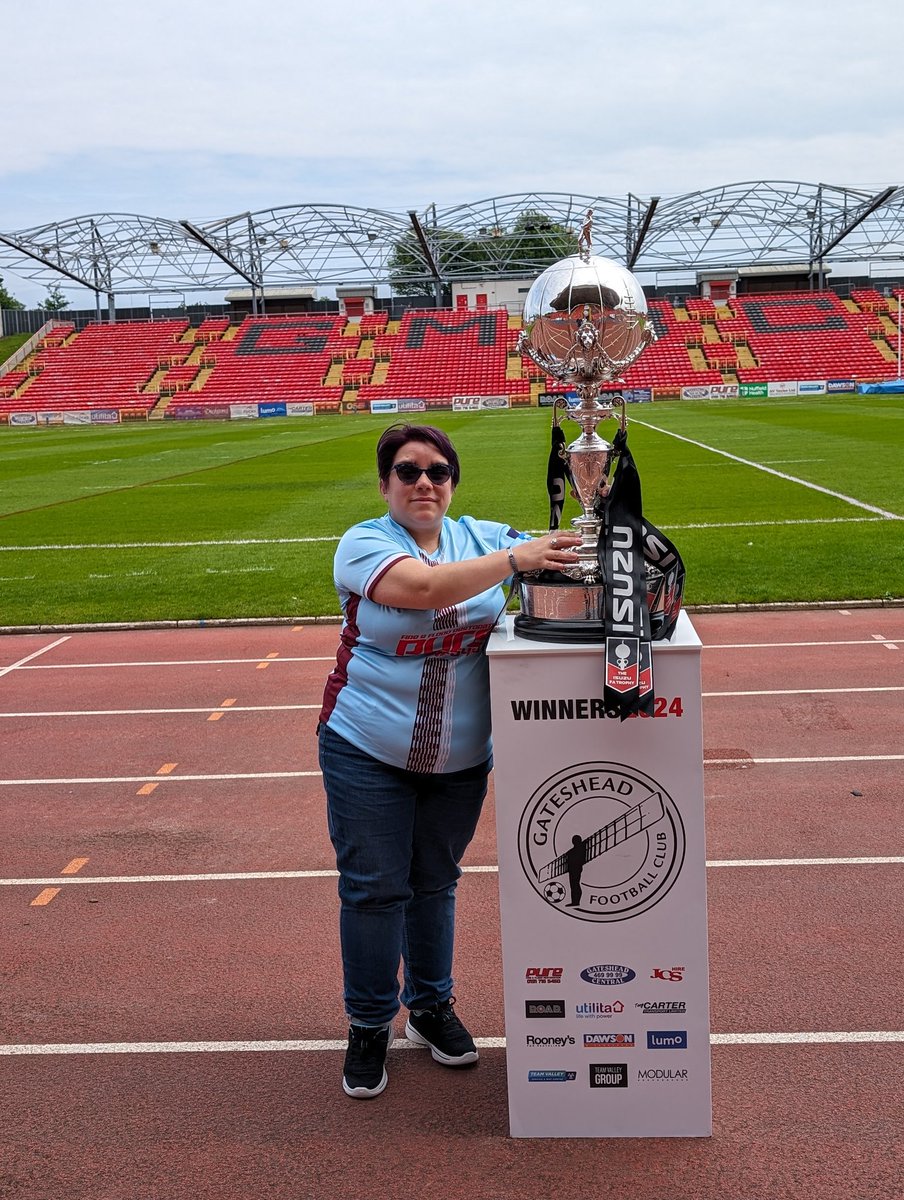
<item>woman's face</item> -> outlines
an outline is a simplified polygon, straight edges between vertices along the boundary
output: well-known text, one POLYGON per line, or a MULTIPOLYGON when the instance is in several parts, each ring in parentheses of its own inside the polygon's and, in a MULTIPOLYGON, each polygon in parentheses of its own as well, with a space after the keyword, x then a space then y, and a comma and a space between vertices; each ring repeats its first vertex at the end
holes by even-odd
MULTIPOLYGON (((407 484, 402 482, 395 471, 391 469, 388 480, 380 482, 381 491, 387 502, 390 516, 399 524, 408 529, 417 540, 420 532, 430 539, 441 527, 443 518, 448 510, 454 490, 451 478, 443 483, 434 483, 423 472, 415 483, 407 484)), ((413 464, 418 467, 427 468, 437 464, 449 465, 445 456, 429 442, 409 441, 401 446, 394 457, 393 466, 403 463, 413 464)))

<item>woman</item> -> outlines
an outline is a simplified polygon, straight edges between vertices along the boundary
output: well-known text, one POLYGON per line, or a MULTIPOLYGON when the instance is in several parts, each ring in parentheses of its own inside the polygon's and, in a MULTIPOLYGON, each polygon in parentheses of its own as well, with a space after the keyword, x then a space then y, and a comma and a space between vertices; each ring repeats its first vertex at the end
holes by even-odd
POLYGON ((452 969, 455 895, 460 861, 474 833, 486 791, 491 758, 486 640, 506 605, 501 585, 516 571, 554 570, 578 559, 569 548, 581 539, 566 532, 532 539, 500 523, 445 516, 461 474, 458 457, 447 435, 435 427, 399 424, 384 431, 377 448, 379 486, 389 512, 354 526, 340 540, 333 571, 345 619, 336 664, 327 681, 318 732, 330 834, 337 856, 345 1004, 350 1023, 342 1089, 355 1099, 377 1096, 386 1086, 385 1058, 399 1004, 398 968, 404 962, 402 1001, 409 1011, 405 1034, 444 1065, 458 1067, 476 1062, 478 1054, 472 1037, 454 1011, 452 969))

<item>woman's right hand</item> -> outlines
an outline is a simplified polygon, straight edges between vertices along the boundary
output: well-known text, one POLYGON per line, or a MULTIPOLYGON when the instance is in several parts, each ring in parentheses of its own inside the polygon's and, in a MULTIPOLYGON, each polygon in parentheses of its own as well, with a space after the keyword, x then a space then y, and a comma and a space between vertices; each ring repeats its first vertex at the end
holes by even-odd
POLYGON ((562 531, 553 531, 541 537, 514 543, 512 549, 519 573, 526 573, 547 570, 562 570, 579 562, 578 556, 573 549, 581 544, 582 538, 579 534, 562 531))

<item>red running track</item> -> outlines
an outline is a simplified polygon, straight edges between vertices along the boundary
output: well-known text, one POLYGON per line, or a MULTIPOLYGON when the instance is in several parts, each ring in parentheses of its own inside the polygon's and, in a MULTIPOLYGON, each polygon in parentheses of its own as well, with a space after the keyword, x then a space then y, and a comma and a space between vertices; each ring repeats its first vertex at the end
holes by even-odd
POLYGON ((335 888, 313 737, 320 693, 338 638, 334 625, 0 637, 0 901, 4 932, 0 1041, 0 1195, 23 1200, 153 1200, 437 1195, 500 1200, 559 1191, 633 1199, 756 1200, 904 1196, 904 1032, 900 920, 904 890, 900 813, 904 736, 904 609, 873 610, 695 616, 703 653, 712 992, 714 1135, 711 1139, 517 1140, 508 1139, 493 814, 490 805, 466 859, 461 886, 456 985, 462 1012, 483 1046, 477 1070, 455 1073, 400 1045, 390 1053, 390 1088, 372 1104, 350 1101, 339 1089, 344 1021, 340 1006, 335 888))

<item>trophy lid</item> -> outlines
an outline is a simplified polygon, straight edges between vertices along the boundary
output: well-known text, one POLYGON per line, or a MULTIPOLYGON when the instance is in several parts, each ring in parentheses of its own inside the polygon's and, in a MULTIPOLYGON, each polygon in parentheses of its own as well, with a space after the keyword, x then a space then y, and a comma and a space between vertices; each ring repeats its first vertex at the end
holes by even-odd
POLYGON ((521 348, 553 376, 564 380, 591 384, 616 379, 640 354, 653 339, 645 295, 637 279, 625 268, 611 260, 583 252, 558 261, 541 273, 530 288, 524 303, 521 348))

